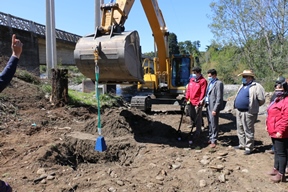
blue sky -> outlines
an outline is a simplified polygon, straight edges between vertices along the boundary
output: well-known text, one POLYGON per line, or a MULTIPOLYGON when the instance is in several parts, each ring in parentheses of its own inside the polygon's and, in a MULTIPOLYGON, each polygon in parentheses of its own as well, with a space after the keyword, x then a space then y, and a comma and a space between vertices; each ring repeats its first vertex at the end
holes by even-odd
MULTIPOLYGON (((199 40, 201 43, 200 51, 205 51, 206 45, 210 45, 213 35, 208 27, 211 21, 207 18, 207 14, 210 14, 210 9, 209 5, 213 0, 158 0, 159 7, 162 11, 169 32, 177 34, 178 42, 188 40, 194 41, 199 40)), ((56 28, 65 31, 83 36, 94 32, 95 18, 95 0, 55 0, 55 20, 56 28)), ((46 21, 46 6, 46 0, 15 0, 11 1, 5 0, 1 0, 1 6, 0 11, 9 14, 29 20, 45 25, 46 21)), ((129 15, 125 25, 125 30, 137 30, 140 36, 140 42, 142 46, 142 53, 149 52, 154 50, 154 45, 150 27, 140 1, 136 0, 129 15)), ((105 4, 111 0, 104 0, 105 4)))

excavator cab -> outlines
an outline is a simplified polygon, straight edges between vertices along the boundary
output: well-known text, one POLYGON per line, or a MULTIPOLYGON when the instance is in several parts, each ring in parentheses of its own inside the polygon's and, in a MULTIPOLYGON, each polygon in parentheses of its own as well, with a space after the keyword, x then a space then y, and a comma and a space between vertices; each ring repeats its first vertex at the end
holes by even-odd
POLYGON ((175 55, 172 57, 171 68, 172 66, 171 79, 171 85, 174 87, 179 87, 188 85, 191 68, 194 65, 192 64, 191 66, 191 60, 192 58, 188 55, 175 55))

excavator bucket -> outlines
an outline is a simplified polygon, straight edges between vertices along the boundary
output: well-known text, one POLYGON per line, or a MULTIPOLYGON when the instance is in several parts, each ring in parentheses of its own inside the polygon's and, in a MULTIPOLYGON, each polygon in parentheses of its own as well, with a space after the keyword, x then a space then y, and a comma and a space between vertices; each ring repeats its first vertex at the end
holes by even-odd
POLYGON ((98 62, 99 70, 99 83, 121 83, 125 82, 130 83, 143 82, 143 70, 141 62, 141 54, 140 41, 139 36, 137 31, 130 31, 128 32, 123 32, 119 34, 101 36, 96 38, 94 35, 89 36, 85 36, 79 39, 76 45, 74 52, 74 57, 76 65, 82 74, 92 80, 95 80, 95 64, 94 51, 98 49, 99 58, 98 62))

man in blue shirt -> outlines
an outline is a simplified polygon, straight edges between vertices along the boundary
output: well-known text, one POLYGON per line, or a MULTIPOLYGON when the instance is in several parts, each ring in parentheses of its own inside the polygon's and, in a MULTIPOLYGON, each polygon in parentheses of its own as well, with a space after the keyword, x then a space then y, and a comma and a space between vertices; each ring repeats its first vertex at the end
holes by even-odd
POLYGON ((239 141, 239 146, 236 146, 235 149, 240 149, 245 150, 244 155, 249 155, 253 151, 254 145, 254 125, 258 117, 259 107, 265 103, 265 91, 263 87, 259 83, 255 82, 255 77, 254 73, 250 70, 245 70, 237 76, 242 76, 242 84, 239 89, 236 96, 234 103, 234 107, 236 110, 236 115, 237 133, 239 141))
POLYGON ((9 60, 3 71, 0 74, 0 92, 2 92, 8 85, 12 79, 16 71, 17 65, 22 52, 22 47, 23 45, 19 39, 16 39, 16 35, 14 34, 13 33, 12 40, 11 48, 12 50, 12 55, 9 60))

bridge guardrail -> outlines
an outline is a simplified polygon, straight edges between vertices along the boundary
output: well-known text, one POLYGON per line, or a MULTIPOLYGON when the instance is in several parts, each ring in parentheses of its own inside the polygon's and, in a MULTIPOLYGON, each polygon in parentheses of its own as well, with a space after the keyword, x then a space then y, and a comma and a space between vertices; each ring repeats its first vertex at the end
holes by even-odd
MULTIPOLYGON (((0 13, 0 25, 1 25, 18 29, 26 31, 29 31, 39 35, 45 36, 45 31, 46 33, 45 27, 46 26, 29 20, 24 19, 8 14, 1 12, 0 13)), ((79 38, 81 38, 81 36, 64 31, 56 29, 55 32, 56 38, 59 39, 67 41, 76 43, 79 38)))

